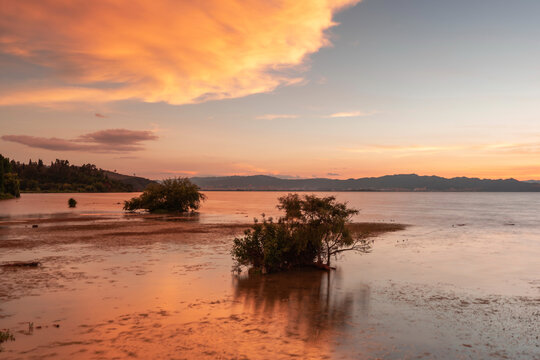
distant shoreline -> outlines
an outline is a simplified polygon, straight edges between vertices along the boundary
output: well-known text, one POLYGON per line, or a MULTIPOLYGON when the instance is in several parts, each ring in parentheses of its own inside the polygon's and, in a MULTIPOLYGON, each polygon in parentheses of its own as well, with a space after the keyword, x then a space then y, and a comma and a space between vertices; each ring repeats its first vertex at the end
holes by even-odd
POLYGON ((461 177, 451 178, 446 178, 435 176, 422 176, 414 174, 401 174, 376 177, 340 180, 325 178, 299 179, 285 179, 263 175, 212 177, 192 177, 191 181, 198 185, 204 191, 323 191, 376 192, 540 192, 540 183, 524 182, 513 179, 485 179, 461 177))
MULTIPOLYGON (((503 190, 499 191, 487 190, 405 190, 407 189, 399 190, 381 190, 377 189, 371 190, 368 189, 364 190, 346 190, 324 189, 267 189, 269 190, 261 189, 202 189, 199 191, 208 192, 313 192, 331 192, 342 193, 361 192, 372 193, 372 192, 379 193, 539 193, 540 190, 522 190, 503 190)), ((143 191, 131 191, 95 192, 84 192, 62 191, 21 191, 21 196, 24 194, 94 194, 131 193, 140 193, 143 191)), ((15 198, 4 199, 6 200, 15 199, 15 198)))

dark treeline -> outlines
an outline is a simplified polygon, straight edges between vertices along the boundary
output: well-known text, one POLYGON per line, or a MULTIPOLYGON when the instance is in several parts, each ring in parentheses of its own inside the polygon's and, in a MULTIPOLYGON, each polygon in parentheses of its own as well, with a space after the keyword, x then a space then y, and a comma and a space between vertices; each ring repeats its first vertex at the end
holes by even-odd
POLYGON ((27 164, 16 161, 9 161, 10 168, 18 177, 20 184, 20 190, 24 192, 128 192, 133 190, 132 186, 116 180, 109 179, 103 170, 98 168, 92 164, 85 164, 81 166, 72 165, 66 160, 57 160, 46 166, 41 159, 37 161, 30 160, 27 164))
POLYGON ((17 175, 13 170, 12 163, 9 159, 4 157, 0 154, 0 199, 7 199, 20 196, 19 181, 17 175))

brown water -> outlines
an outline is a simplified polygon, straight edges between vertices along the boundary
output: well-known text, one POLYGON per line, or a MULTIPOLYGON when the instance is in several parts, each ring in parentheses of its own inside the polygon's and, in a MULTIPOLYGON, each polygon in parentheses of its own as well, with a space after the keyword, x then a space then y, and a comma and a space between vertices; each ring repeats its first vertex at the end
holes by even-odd
POLYGON ((386 234, 376 240, 373 254, 347 254, 339 259, 337 272, 302 271, 266 276, 236 276, 231 273, 230 242, 243 228, 237 224, 248 222, 262 212, 274 216, 278 214, 274 206, 279 192, 210 192, 199 216, 186 219, 159 217, 124 216, 120 203, 134 194, 25 194, 21 199, 0 202, 0 262, 37 259, 44 265, 37 269, 0 269, 0 327, 13 331, 17 340, 4 343, 0 358, 150 358, 267 359, 286 358, 373 359, 480 359, 485 358, 540 359, 538 335, 540 331, 540 194, 442 193, 337 193, 338 198, 362 210, 357 220, 407 223, 413 225, 404 231, 386 234), (79 206, 74 211, 67 208, 67 198, 76 197, 79 206))

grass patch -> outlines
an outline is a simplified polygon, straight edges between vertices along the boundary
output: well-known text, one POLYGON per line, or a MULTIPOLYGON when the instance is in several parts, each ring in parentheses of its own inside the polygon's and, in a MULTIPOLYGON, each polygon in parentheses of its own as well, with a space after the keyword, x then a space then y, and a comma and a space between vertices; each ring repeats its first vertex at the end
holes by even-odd
POLYGON ((8 341, 14 341, 15 339, 14 335, 7 329, 2 329, 4 330, 0 330, 0 353, 2 350, 1 344, 8 341))

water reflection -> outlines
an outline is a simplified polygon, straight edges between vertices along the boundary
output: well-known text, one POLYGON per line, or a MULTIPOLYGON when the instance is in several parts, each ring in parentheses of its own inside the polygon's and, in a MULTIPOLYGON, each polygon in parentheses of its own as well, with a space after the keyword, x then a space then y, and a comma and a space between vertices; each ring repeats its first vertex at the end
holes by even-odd
POLYGON ((353 324, 355 320, 362 320, 367 316, 369 309, 370 290, 368 285, 363 285, 354 292, 349 290, 345 291, 341 289, 341 280, 339 272, 327 272, 311 269, 303 269, 290 272, 267 275, 249 275, 235 279, 234 298, 244 309, 263 322, 280 321, 285 324, 285 331, 288 336, 297 336, 308 342, 315 342, 328 337, 333 338, 344 331, 353 324))

